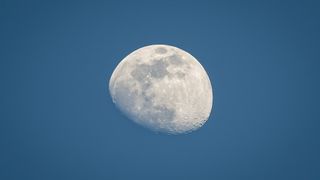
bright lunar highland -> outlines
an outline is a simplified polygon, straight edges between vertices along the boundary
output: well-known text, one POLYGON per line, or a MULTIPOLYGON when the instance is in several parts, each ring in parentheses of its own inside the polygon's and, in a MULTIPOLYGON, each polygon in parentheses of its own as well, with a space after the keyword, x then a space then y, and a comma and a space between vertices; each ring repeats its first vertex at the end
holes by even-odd
POLYGON ((149 45, 136 50, 124 58, 117 66, 112 75, 109 82, 109 90, 113 101, 120 110, 130 119, 137 123, 154 131, 172 134, 179 134, 193 131, 199 128, 206 122, 210 115, 213 101, 213 94, 210 80, 205 70, 199 62, 190 54, 179 48, 167 45, 149 45))

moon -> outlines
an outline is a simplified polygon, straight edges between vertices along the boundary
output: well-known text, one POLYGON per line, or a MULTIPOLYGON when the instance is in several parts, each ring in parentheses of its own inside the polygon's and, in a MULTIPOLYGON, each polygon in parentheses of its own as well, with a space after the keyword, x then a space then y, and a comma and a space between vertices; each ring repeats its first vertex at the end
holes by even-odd
POLYGON ((167 45, 149 45, 136 50, 125 57, 116 67, 109 81, 109 91, 113 101, 118 108, 130 119, 136 123, 153 131, 170 134, 179 134, 186 133, 199 129, 208 119, 212 109, 213 97, 213 93, 210 80, 203 66, 190 54, 179 48, 167 45))

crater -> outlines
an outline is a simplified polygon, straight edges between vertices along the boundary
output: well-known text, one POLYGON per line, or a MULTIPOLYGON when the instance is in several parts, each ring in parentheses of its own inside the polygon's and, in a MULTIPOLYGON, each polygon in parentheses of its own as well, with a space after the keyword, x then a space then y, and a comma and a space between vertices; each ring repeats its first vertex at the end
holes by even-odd
POLYGON ((161 47, 157 48, 155 50, 156 53, 161 54, 165 54, 167 51, 165 48, 161 47))
POLYGON ((148 107, 146 108, 151 107, 153 106, 153 100, 155 95, 153 94, 149 95, 148 96, 144 90, 141 94, 144 100, 144 107, 148 107))
POLYGON ((178 71, 180 72, 176 72, 175 75, 180 79, 184 78, 186 74, 182 72, 178 71))

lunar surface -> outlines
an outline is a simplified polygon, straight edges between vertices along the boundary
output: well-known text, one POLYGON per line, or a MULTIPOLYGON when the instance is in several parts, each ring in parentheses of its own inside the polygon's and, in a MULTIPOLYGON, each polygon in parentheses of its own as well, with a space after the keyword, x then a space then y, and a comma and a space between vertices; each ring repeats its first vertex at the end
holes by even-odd
POLYGON ((176 47, 165 45, 149 45, 136 50, 124 58, 117 66, 112 75, 109 82, 109 90, 113 101, 116 105, 128 118, 141 125, 156 132, 161 132, 171 134, 179 134, 193 131, 201 127, 207 120, 211 112, 213 99, 212 87, 208 76, 205 70, 199 62, 191 55, 185 51, 176 47))

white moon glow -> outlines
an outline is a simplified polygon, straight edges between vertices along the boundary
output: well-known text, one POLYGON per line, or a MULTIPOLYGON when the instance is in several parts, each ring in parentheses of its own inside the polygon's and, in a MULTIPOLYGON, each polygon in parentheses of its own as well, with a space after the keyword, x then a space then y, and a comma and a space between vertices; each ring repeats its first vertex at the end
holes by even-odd
POLYGON ((118 65, 114 71, 109 82, 109 90, 113 101, 121 111, 125 113, 127 117, 131 119, 135 122, 154 131, 172 134, 178 134, 193 131, 202 126, 208 119, 212 108, 213 96, 211 84, 208 75, 202 66, 193 56, 179 48, 167 45, 149 45, 141 48, 133 52, 124 58, 118 65))

